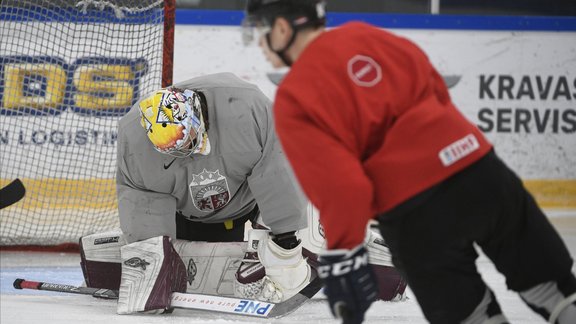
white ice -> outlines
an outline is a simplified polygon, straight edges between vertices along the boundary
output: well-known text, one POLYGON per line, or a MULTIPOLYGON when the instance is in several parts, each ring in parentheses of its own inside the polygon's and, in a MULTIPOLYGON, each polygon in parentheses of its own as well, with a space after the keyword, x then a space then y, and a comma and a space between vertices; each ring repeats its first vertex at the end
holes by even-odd
MULTIPOLYGON (((325 300, 316 298, 304 305, 293 313, 283 318, 271 320, 178 309, 171 314, 165 315, 117 315, 115 301, 97 299, 90 296, 65 294, 31 290, 16 290, 11 286, 15 278, 22 278, 32 280, 77 285, 81 284, 82 280, 78 254, 68 253, 10 252, 0 252, 0 324, 31 323, 49 324, 62 323, 102 324, 110 323, 119 324, 132 323, 179 324, 258 323, 320 323, 327 324, 339 322, 332 318, 325 300)), ((531 311, 524 305, 516 294, 506 289, 503 276, 498 273, 486 257, 482 255, 477 262, 480 273, 495 292, 504 311, 511 323, 526 324, 545 323, 543 319, 531 311)), ((408 300, 400 302, 376 302, 367 313, 365 323, 387 323, 391 324, 410 323, 416 324, 427 323, 410 291, 408 291, 408 300)), ((576 255, 576 210, 558 215, 551 214, 550 219, 564 239, 572 255, 576 255)))

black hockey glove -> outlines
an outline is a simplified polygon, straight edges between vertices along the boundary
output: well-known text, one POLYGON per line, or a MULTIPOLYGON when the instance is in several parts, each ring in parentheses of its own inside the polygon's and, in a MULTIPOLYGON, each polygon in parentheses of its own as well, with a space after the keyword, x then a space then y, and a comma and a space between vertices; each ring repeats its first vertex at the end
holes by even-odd
POLYGON ((327 296, 332 314, 337 318, 341 318, 343 324, 351 324, 362 323, 365 313, 372 303, 377 299, 378 293, 377 281, 372 269, 368 263, 368 254, 366 249, 361 245, 351 250, 334 250, 328 251, 320 256, 320 265, 318 269, 319 276, 323 279, 325 286, 324 292, 327 296))

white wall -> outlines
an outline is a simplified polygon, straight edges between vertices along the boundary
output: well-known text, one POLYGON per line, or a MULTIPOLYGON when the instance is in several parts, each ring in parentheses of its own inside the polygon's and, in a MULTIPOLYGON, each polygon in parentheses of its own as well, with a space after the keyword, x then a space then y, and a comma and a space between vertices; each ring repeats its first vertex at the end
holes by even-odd
MULTIPOLYGON (((469 119, 478 125, 495 144, 497 151, 523 179, 576 179, 576 32, 453 31, 444 30, 393 30, 412 40, 424 49, 441 74, 458 81, 451 89, 452 98, 469 119)), ((175 83, 199 75, 227 71, 232 72, 246 80, 257 84, 270 98, 274 98, 275 86, 265 75, 274 71, 264 59, 258 48, 243 48, 239 27, 177 25, 175 40, 175 83)))

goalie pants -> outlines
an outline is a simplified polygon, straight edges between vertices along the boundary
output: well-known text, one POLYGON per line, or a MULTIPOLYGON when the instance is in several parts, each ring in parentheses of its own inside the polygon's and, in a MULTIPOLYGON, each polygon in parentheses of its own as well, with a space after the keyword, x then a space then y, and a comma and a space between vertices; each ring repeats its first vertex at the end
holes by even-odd
MULTIPOLYGON (((560 291, 566 296, 576 291, 576 280, 571 271, 573 261, 563 241, 516 175, 492 151, 473 165, 395 208, 378 216, 381 231, 391 250, 394 264, 406 278, 426 317, 432 323, 459 323, 470 315, 482 300, 487 288, 476 268, 475 261, 478 255, 473 244, 477 244, 505 277, 508 288, 518 293, 545 282, 556 282, 560 291)), ((487 312, 501 313, 497 302, 492 302, 487 312)))
POLYGON ((230 221, 227 223, 204 223, 192 221, 186 218, 180 213, 176 213, 176 235, 177 239, 192 241, 221 242, 240 242, 244 240, 245 223, 249 221, 255 222, 259 215, 259 209, 257 204, 252 211, 241 217, 230 221))

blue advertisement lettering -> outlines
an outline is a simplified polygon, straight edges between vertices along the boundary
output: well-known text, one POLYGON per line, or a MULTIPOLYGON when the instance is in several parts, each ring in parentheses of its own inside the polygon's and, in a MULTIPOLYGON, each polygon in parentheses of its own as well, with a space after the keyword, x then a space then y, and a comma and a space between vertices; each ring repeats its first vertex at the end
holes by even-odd
POLYGON ((140 78, 147 73, 148 67, 147 60, 139 59, 91 57, 79 58, 70 65, 60 58, 45 56, 9 56, 0 58, 0 114, 7 115, 58 115, 68 109, 82 115, 95 116, 123 116, 137 100, 139 96, 140 78))

